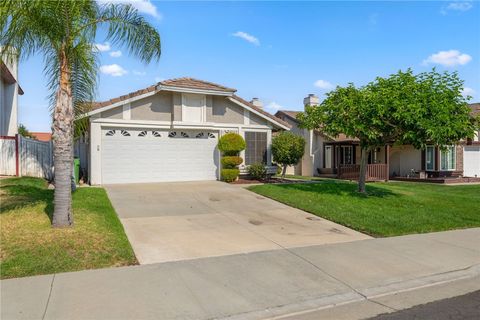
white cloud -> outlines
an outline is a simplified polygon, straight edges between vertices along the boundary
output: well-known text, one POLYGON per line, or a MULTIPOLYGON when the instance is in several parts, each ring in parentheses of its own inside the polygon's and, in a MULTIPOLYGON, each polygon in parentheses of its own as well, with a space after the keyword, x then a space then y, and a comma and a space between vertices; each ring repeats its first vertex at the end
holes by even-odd
POLYGON ((95 46, 96 49, 101 52, 105 52, 110 50, 111 49, 110 44, 109 42, 105 42, 104 44, 96 43, 95 46))
POLYGON ((468 87, 464 87, 462 91, 462 95, 465 97, 469 96, 473 96, 475 94, 475 90, 471 89, 473 88, 468 87))
POLYGON ((116 51, 113 51, 108 54, 112 57, 116 57, 114 58, 119 57, 123 56, 122 55, 122 52, 120 50, 116 51))
POLYGON ((450 50, 448 51, 440 51, 437 53, 431 55, 423 61, 423 65, 433 64, 437 64, 442 65, 448 67, 459 65, 464 65, 471 61, 472 57, 469 55, 461 52, 457 50, 450 50))
POLYGON ((459 11, 464 12, 469 10, 473 7, 473 3, 470 1, 453 1, 455 2, 450 2, 447 6, 442 9, 445 11, 449 10, 454 11, 459 11))
POLYGON ((242 31, 240 31, 233 33, 232 36, 240 38, 245 40, 257 46, 261 45, 260 44, 260 42, 258 38, 252 35, 242 31))
POLYGON ((120 65, 116 64, 113 64, 109 65, 104 65, 100 66, 100 71, 104 74, 110 75, 115 77, 119 77, 124 75, 128 73, 128 71, 122 68, 120 65))
POLYGON ((265 108, 271 112, 272 113, 274 113, 278 111, 278 110, 285 109, 283 106, 275 102, 270 102, 265 108))
POLYGON ((334 85, 329 82, 325 80, 320 80, 322 79, 315 81, 314 84, 315 87, 325 90, 329 90, 334 88, 334 85))
POLYGON ((141 13, 144 13, 152 16, 158 19, 162 18, 161 14, 158 11, 155 5, 149 0, 99 0, 97 1, 101 4, 115 3, 130 4, 141 13))
POLYGON ((133 74, 139 76, 145 76, 146 74, 146 72, 145 71, 141 71, 133 70, 133 74))

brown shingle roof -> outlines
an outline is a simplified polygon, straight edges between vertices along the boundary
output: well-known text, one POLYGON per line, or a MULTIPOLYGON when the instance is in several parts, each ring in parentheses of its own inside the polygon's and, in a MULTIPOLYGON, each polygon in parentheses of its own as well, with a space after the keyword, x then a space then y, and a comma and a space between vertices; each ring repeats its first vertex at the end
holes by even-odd
POLYGON ((48 142, 49 141, 51 141, 52 135, 52 133, 50 132, 31 132, 31 133, 35 138, 36 140, 48 142))
POLYGON ((281 110, 280 110, 274 115, 278 117, 284 115, 289 118, 290 118, 295 121, 297 121, 296 116, 302 111, 281 110))
POLYGON ((158 85, 169 87, 176 87, 198 89, 217 91, 226 92, 236 92, 236 89, 229 88, 221 85, 210 82, 187 77, 179 78, 165 80, 160 82, 155 85, 152 85, 146 88, 139 90, 105 101, 101 102, 97 102, 93 104, 92 109, 93 110, 107 106, 111 104, 119 102, 127 99, 154 91, 158 85))
POLYGON ((471 109, 471 115, 475 117, 476 116, 480 115, 480 103, 471 103, 473 104, 469 104, 469 106, 471 109))
POLYGON ((267 112, 262 109, 255 106, 249 102, 243 99, 236 95, 233 95, 232 98, 243 104, 244 104, 258 112, 279 123, 289 128, 291 127, 291 125, 279 118, 267 112))
MULTIPOLYGON (((196 79, 184 77, 185 78, 178 78, 166 80, 150 86, 146 88, 129 93, 125 95, 102 102, 93 103, 91 110, 97 109, 137 96, 151 92, 156 90, 157 85, 175 87, 190 88, 226 92, 236 92, 236 89, 229 88, 218 84, 196 79)), ((249 102, 233 94, 232 98, 246 105, 273 120, 289 128, 291 127, 288 123, 261 109, 255 106, 249 102)))
POLYGON ((228 92, 236 92, 236 89, 230 88, 214 83, 206 81, 196 79, 188 77, 179 78, 171 79, 159 82, 158 84, 164 86, 176 87, 189 88, 207 90, 219 91, 228 92))
POLYGON ((156 85, 151 85, 149 87, 129 93, 106 101, 101 102, 97 102, 93 104, 92 109, 93 110, 107 106, 118 102, 126 100, 130 98, 134 97, 154 91, 156 87, 156 85))

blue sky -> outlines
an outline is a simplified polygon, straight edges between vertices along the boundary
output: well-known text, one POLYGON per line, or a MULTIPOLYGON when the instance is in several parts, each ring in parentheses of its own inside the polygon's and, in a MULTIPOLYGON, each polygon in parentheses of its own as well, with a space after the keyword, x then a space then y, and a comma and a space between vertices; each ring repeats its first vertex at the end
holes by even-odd
MULTIPOLYGON (((420 1, 414 2, 342 2, 150 2, 143 0, 119 0, 133 3, 160 32, 162 39, 162 55, 160 61, 145 65, 129 55, 125 48, 109 46, 100 34, 97 40, 102 50, 99 77, 98 100, 104 100, 143 88, 163 79, 188 76, 218 83, 238 89, 238 94, 248 100, 258 96, 271 113, 279 109, 303 110, 302 99, 311 92, 321 96, 335 85, 344 85, 351 82, 361 86, 379 76, 384 76, 411 67, 416 72, 428 71, 434 66, 439 70, 457 70, 465 82, 466 92, 474 97, 473 101, 480 101, 480 2, 459 1, 449 2, 420 1)), ((20 99, 19 121, 32 131, 50 131, 50 120, 42 57, 36 56, 20 64, 19 79, 25 93, 20 99)))

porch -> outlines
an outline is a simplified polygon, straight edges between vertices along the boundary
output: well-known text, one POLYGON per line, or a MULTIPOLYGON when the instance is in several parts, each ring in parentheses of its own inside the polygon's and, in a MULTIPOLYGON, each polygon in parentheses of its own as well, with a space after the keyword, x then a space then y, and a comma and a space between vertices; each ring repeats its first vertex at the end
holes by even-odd
MULTIPOLYGON (((384 147, 376 148, 369 153, 366 172, 366 181, 386 181, 390 180, 420 182, 443 183, 443 184, 458 183, 479 182, 480 178, 473 178, 463 177, 463 150, 462 145, 450 146, 443 150, 435 146, 427 146, 425 150, 416 149, 410 145, 385 145, 384 147)), ((316 170, 319 176, 333 176, 338 179, 353 180, 359 180, 360 173, 361 150, 357 139, 345 139, 341 141, 328 142, 324 144, 324 167, 316 170)))
MULTIPOLYGON (((334 141, 325 143, 324 148, 324 168, 317 169, 318 176, 334 176, 335 178, 349 180, 358 180, 360 175, 361 149, 358 140, 354 139, 347 139, 340 141, 334 141)), ((388 145, 381 148, 377 148, 371 151, 368 156, 366 174, 366 181, 384 181, 389 180, 389 162, 390 146, 388 145)))

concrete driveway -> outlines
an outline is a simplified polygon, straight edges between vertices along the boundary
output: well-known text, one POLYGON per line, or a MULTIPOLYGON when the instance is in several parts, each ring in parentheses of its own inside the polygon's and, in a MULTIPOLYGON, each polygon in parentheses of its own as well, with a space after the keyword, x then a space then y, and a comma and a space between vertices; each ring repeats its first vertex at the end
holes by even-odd
POLYGON ((196 182, 112 185, 105 186, 111 201, 120 218, 140 264, 174 261, 297 247, 362 240, 370 237, 350 229, 253 193, 244 188, 216 182, 196 182))

